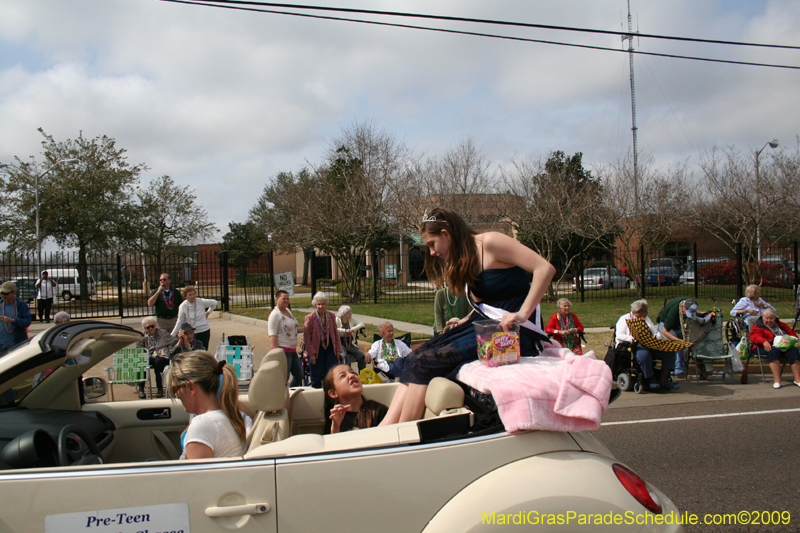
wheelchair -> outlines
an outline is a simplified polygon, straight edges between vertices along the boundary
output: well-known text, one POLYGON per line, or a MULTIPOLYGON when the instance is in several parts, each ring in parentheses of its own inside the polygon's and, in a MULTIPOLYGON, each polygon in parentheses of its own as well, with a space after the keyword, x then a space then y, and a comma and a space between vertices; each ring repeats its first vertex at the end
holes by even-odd
MULTIPOLYGON (((617 348, 616 343, 615 328, 612 327, 613 333, 604 361, 612 371, 612 378, 616 383, 621 391, 628 391, 632 390, 638 394, 646 390, 644 375, 634 355, 638 346, 636 342, 623 342, 617 348)), ((654 368, 654 375, 657 380, 660 375, 660 369, 654 368)))

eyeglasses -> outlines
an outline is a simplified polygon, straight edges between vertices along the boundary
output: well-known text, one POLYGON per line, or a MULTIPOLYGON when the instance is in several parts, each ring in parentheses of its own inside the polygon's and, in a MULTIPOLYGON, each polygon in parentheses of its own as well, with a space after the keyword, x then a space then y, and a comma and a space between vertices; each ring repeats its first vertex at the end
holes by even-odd
POLYGON ((169 281, 169 279, 167 278, 162 278, 158 281, 169 281))
POLYGON ((171 390, 172 397, 177 397, 180 390, 188 385, 186 384, 188 383, 180 383, 175 385, 174 385, 171 390))
POLYGON ((146 329, 154 329, 157 327, 154 325, 149 325, 144 328, 146 329))

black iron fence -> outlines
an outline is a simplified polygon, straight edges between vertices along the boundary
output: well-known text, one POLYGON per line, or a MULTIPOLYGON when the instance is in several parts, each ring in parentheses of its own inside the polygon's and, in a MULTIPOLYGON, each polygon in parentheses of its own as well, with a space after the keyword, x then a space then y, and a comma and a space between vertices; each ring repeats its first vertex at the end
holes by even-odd
MULTIPOLYGON (((35 303, 36 291, 34 285, 41 270, 46 270, 57 283, 53 313, 62 310, 77 318, 138 317, 153 313, 145 302, 155 289, 162 271, 170 275, 173 287, 195 286, 199 296, 218 300, 223 310, 239 308, 271 308, 279 279, 274 279, 273 258, 269 253, 244 265, 229 265, 227 253, 214 246, 191 248, 160 258, 142 254, 88 254, 83 269, 76 253, 44 253, 39 262, 34 254, 0 253, 0 279, 16 281, 20 298, 35 303)), ((549 298, 568 297, 574 302, 610 299, 632 300, 641 297, 659 299, 679 296, 712 297, 721 300, 739 298, 749 283, 760 285, 763 298, 769 301, 794 301, 798 285, 798 248, 796 243, 789 246, 764 248, 760 262, 752 252, 744 253, 740 245, 732 248, 691 245, 689 254, 672 256, 643 249, 586 260, 563 276, 559 273, 551 286, 549 298)), ((330 297, 332 306, 354 302, 377 303, 423 302, 434 300, 435 289, 424 274, 424 256, 422 250, 413 248, 404 254, 370 254, 364 260, 358 281, 348 284, 343 281, 330 257, 312 256, 309 269, 310 292, 323 291, 330 297)))

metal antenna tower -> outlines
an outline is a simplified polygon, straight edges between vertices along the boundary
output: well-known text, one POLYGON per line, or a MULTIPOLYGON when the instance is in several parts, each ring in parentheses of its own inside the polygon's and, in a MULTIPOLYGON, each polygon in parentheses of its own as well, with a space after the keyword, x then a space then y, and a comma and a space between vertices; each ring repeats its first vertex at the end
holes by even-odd
POLYGON ((632 21, 630 6, 630 0, 628 0, 628 35, 622 36, 622 41, 628 40, 628 46, 630 66, 631 101, 632 111, 632 123, 633 147, 634 186, 634 193, 635 203, 638 209, 639 200, 638 189, 638 148, 637 135, 636 114, 636 103, 635 94, 633 40, 632 21))

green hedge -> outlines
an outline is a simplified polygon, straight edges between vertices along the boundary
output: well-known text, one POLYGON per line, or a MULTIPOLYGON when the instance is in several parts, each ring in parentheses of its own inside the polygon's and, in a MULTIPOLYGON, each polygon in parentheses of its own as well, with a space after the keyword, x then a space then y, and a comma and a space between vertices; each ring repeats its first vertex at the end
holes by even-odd
MULTIPOLYGON (((246 277, 246 281, 247 287, 267 287, 271 286, 271 276, 268 274, 247 274, 246 277)), ((245 286, 245 282, 237 280, 235 285, 237 288, 241 288, 245 286)))

